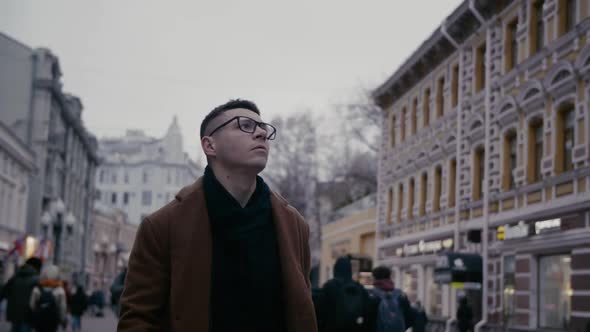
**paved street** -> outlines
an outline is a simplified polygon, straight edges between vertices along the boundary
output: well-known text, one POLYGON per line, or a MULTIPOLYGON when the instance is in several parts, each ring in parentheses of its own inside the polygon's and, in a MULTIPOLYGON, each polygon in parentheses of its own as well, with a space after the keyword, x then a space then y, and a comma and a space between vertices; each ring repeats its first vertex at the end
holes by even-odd
MULTIPOLYGON (((99 318, 87 316, 83 317, 82 326, 82 332, 112 332, 116 331, 116 320, 114 316, 111 311, 107 309, 105 312, 105 317, 99 318)), ((10 325, 5 321, 3 319, 0 323, 0 332, 10 332, 10 325)), ((64 331, 68 332, 72 330, 68 327, 69 328, 64 331)))

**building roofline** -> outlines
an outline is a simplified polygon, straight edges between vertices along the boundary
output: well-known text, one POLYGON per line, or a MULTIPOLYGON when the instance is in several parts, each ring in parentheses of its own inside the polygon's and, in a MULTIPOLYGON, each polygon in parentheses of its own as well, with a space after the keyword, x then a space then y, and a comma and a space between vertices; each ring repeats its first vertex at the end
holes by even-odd
POLYGON ((0 36, 2 36, 18 45, 19 46, 23 48, 32 53, 34 52, 34 49, 31 47, 18 40, 11 36, 1 31, 0 32, 0 36))

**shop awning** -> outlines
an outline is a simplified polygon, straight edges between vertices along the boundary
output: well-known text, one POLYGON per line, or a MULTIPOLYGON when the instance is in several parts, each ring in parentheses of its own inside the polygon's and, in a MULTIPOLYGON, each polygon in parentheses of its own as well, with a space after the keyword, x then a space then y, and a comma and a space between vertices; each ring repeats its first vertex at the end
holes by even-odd
POLYGON ((434 274, 434 281, 437 283, 447 284, 460 282, 465 283, 482 283, 482 257, 477 254, 456 253, 452 252, 450 253, 441 253, 437 258, 434 274))

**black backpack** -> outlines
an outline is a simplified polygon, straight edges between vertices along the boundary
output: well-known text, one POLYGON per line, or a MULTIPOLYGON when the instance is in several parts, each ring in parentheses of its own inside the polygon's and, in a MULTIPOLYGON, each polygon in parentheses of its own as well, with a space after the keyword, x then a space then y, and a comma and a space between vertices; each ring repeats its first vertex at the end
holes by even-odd
POLYGON ((369 303, 369 297, 367 292, 362 285, 357 282, 352 280, 345 282, 337 280, 333 280, 328 295, 328 308, 326 308, 329 313, 326 318, 325 326, 327 331, 368 331, 367 315, 369 303))
POLYGON ((33 312, 33 320, 35 328, 42 331, 47 330, 55 330, 58 326, 60 322, 60 313, 56 297, 54 295, 52 289, 44 289, 43 287, 39 287, 41 294, 38 302, 33 312))

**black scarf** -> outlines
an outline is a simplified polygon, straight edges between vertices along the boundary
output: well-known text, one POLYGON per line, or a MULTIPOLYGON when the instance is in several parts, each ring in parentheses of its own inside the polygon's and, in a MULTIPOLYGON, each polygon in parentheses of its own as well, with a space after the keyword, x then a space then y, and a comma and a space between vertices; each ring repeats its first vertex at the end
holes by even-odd
POLYGON ((270 190, 261 177, 256 177, 256 188, 246 206, 242 208, 235 198, 219 183, 210 167, 205 168, 204 187, 213 240, 213 257, 211 297, 210 332, 231 332, 246 331, 269 332, 282 331, 284 324, 284 306, 282 300, 281 272, 271 207, 270 190))

